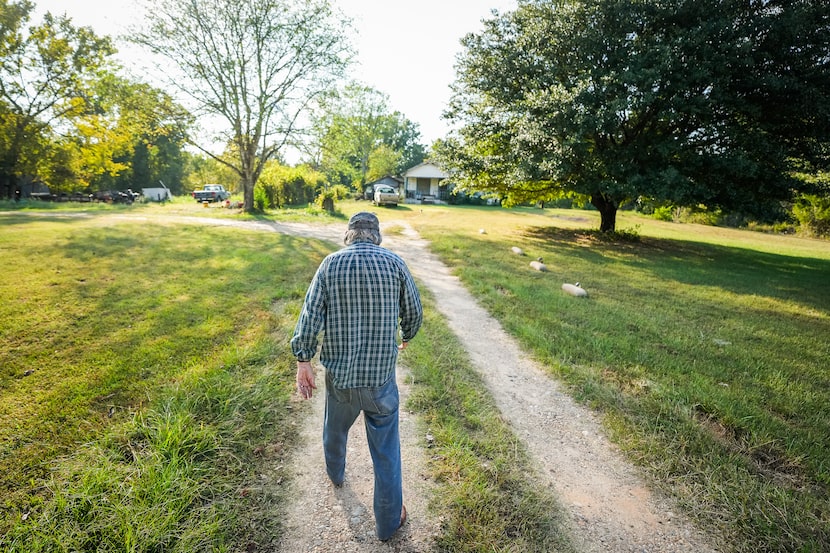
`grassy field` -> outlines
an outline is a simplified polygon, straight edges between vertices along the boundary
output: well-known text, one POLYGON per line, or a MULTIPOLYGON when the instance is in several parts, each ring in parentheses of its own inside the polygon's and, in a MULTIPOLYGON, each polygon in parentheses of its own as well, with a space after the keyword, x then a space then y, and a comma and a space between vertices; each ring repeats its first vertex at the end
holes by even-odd
MULTIPOLYGON (((117 214, 120 208, 97 208, 80 217, 62 205, 47 212, 0 214, 0 248, 4 260, 0 299, 0 393, 1 549, 50 550, 50 540, 72 535, 78 550, 105 536, 115 544, 104 550, 191 550, 267 543, 279 530, 279 486, 253 486, 253 476, 279 465, 291 448, 298 407, 289 400, 294 368, 284 347, 310 275, 329 247, 314 242, 228 229, 101 223, 97 212, 117 214)), ((406 220, 421 232, 484 305, 580 399, 600 411, 613 438, 698 520, 727 541, 723 549, 739 551, 824 551, 830 542, 830 315, 830 242, 661 222, 620 214, 624 239, 608 241, 587 230, 597 226, 596 213, 581 211, 422 206, 377 209, 361 202, 343 202, 335 219, 313 210, 272 213, 266 217, 341 222, 359 208, 375 210, 383 221, 406 220), (588 299, 571 298, 560 291, 561 283, 580 281, 589 293, 588 299), (539 274, 527 265, 540 256, 551 270, 539 274), (514 244, 529 254, 522 258, 509 251, 514 244)), ((569 550, 556 515, 555 499, 534 491, 526 460, 443 323, 432 315, 423 332, 442 346, 433 350, 415 343, 407 352, 418 382, 412 402, 434 432, 453 445, 430 458, 441 487, 435 503, 448 517, 438 548, 450 551, 506 551, 519 542, 528 551, 569 550), (433 369, 452 363, 454 378, 433 369), (481 458, 496 459, 482 470, 481 458)), ((182 201, 164 206, 134 206, 133 213, 234 217, 232 210, 206 209, 182 201)))
POLYGON ((279 527, 281 465, 294 439, 293 362, 285 346, 310 274, 327 250, 317 243, 223 229, 184 226, 168 227, 100 218, 101 214, 118 215, 120 208, 77 216, 63 208, 58 216, 0 215, 0 248, 3 260, 0 300, 0 463, 0 551, 176 551, 223 550, 229 545, 268 542, 279 527), (276 484, 263 486, 263 474, 276 484))
MULTIPOLYGON (((286 465, 308 406, 291 399, 295 366, 286 346, 308 281, 330 245, 269 234, 200 226, 152 224, 122 215, 187 215, 231 217, 227 209, 204 210, 181 202, 163 206, 95 206, 47 205, 45 210, 18 209, 0 214, 0 246, 5 262, 0 290, 0 335, 7 347, 0 352, 0 550, 13 552, 82 551, 272 551, 281 534, 286 465)), ((412 405, 439 440, 428 455, 438 485, 433 504, 445 521, 435 549, 453 551, 540 551, 570 551, 569 538, 554 498, 536 487, 530 461, 494 408, 460 347, 425 296, 428 323, 406 355, 415 380, 412 405), (434 401, 445 394, 454 401, 434 401)), ((340 221, 310 209, 282 215, 290 219, 340 221)))
POLYGON ((523 209, 513 210, 425 206, 396 214, 415 225, 492 314, 583 401, 602 412, 614 439, 670 493, 675 495, 699 521, 730 541, 736 551, 823 551, 830 548, 830 307, 830 242, 693 225, 675 225, 621 214, 622 240, 606 240, 589 230, 598 222, 592 212, 523 209), (561 292, 561 283, 577 281, 590 293, 588 299, 576 299, 561 292), (550 272, 535 272, 527 264, 540 256, 550 272), (511 246, 520 246, 528 255, 522 258, 511 252, 511 246))

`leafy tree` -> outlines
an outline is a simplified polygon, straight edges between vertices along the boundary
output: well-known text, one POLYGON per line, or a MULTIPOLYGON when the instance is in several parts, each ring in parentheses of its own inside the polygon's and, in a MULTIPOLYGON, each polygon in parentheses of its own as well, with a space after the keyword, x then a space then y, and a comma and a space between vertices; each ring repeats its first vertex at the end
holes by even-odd
POLYGON ((92 184, 96 181, 101 180, 109 182, 119 174, 129 168, 124 154, 132 148, 132 136, 124 133, 120 133, 116 123, 112 123, 105 113, 92 113, 75 121, 75 127, 72 138, 67 141, 74 152, 73 156, 77 158, 76 171, 77 182, 80 186, 92 184))
POLYGON ((253 0, 240 2, 232 0, 183 0, 178 2, 153 3, 147 9, 148 27, 134 34, 135 41, 181 72, 171 74, 170 84, 193 103, 197 115, 210 116, 222 122, 224 128, 218 137, 222 144, 233 144, 237 156, 233 159, 213 154, 207 144, 194 144, 238 174, 243 188, 245 210, 254 209, 254 186, 266 162, 297 136, 302 115, 310 101, 332 87, 335 80, 341 76, 351 54, 344 38, 345 23, 336 21, 327 0, 253 0))
POLYGON ((321 147, 322 166, 333 170, 348 179, 344 184, 351 184, 360 189, 366 181, 371 153, 382 141, 382 133, 388 111, 388 97, 373 88, 351 81, 341 93, 327 97, 322 104, 323 116, 316 122, 323 127, 321 147))
POLYGON ((79 114, 64 124, 64 133, 51 147, 59 151, 61 167, 50 169, 50 186, 56 190, 81 190, 90 191, 133 188, 137 189, 162 180, 175 193, 180 193, 184 161, 181 157, 181 147, 184 141, 183 129, 189 120, 188 115, 163 92, 146 84, 133 82, 109 72, 103 72, 90 86, 86 101, 90 106, 87 112, 79 114))
POLYGON ((114 51, 109 38, 96 36, 90 28, 73 26, 68 18, 45 14, 42 23, 27 28, 34 6, 29 0, 16 1, 0 0, 0 137, 0 194, 12 195, 22 177, 36 177, 49 171, 45 164, 49 157, 46 151, 55 138, 55 130, 62 128, 76 117, 90 112, 90 86, 114 51))
POLYGON ((827 166, 830 134, 830 12, 822 0, 522 0, 515 11, 488 19, 482 33, 465 36, 452 103, 445 115, 460 128, 439 149, 439 156, 463 189, 498 191, 506 204, 552 198, 567 192, 585 194, 600 212, 602 231, 615 230, 617 209, 623 202, 643 196, 680 205, 702 205, 759 214, 767 213, 808 182, 794 177, 794 171, 817 171, 827 166))
POLYGON ((368 86, 351 81, 340 93, 328 96, 321 101, 315 122, 320 165, 327 173, 331 182, 351 185, 360 190, 366 182, 385 175, 399 173, 403 170, 422 161, 425 155, 425 148, 420 142, 420 132, 417 125, 398 112, 391 112, 388 103, 388 96, 368 86))
POLYGON ((401 174, 407 169, 424 161, 426 154, 426 148, 421 142, 421 136, 418 124, 411 121, 399 112, 395 111, 386 117, 383 126, 383 145, 387 146, 393 151, 399 154, 399 159, 393 174, 401 174))
POLYGON ((186 168, 183 148, 183 143, 177 135, 162 134, 157 136, 153 144, 149 145, 150 155, 150 177, 144 181, 134 177, 133 187, 162 182, 170 189, 173 194, 181 194, 185 192, 184 185, 184 174, 186 168))
POLYGON ((116 75, 108 74, 98 82, 97 91, 96 117, 103 119, 120 154, 113 152, 113 160, 121 163, 126 167, 109 186, 103 178, 100 183, 90 182, 95 188, 139 188, 157 184, 160 180, 175 194, 181 193, 185 164, 182 148, 186 140, 186 128, 192 123, 192 117, 166 93, 145 83, 131 81, 116 75))
POLYGON ((375 181, 382 178, 387 175, 393 175, 397 174, 401 161, 402 153, 385 144, 381 144, 370 153, 368 161, 368 167, 366 177, 367 182, 375 181))
MULTIPOLYGON (((204 184, 211 183, 223 184, 230 191, 239 191, 239 179, 237 174, 225 164, 218 161, 213 157, 198 153, 185 151, 183 154, 185 158, 184 180, 183 187, 186 190, 194 190, 203 186, 204 184)), ((269 164, 274 161, 272 159, 269 164)))

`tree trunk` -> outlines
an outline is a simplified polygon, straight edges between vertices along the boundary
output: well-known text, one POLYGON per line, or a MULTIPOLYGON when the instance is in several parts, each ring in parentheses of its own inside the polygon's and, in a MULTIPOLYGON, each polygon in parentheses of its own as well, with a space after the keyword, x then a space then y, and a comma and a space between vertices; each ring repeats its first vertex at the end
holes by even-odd
POLYGON ((257 156, 256 152, 255 141, 246 137, 238 139, 238 145, 240 152, 240 158, 241 176, 243 191, 243 210, 248 213, 253 212, 255 208, 254 201, 254 190, 259 174, 257 170, 257 156))
POLYGON ((0 182, 4 185, 1 194, 10 200, 13 197, 19 181, 19 167, 22 141, 26 129, 22 124, 18 123, 15 127, 14 134, 11 145, 7 150, 0 164, 0 182))
POLYGON ((16 187, 16 179, 13 174, 2 171, 0 174, 0 198, 4 198, 11 199, 14 191, 16 187))
POLYGON ((254 183, 250 182, 250 179, 243 179, 243 210, 248 213, 254 212, 254 183))
POLYGON ((615 201, 606 194, 602 193, 594 193, 591 197, 591 204, 595 206, 601 215, 600 232, 614 232, 616 225, 616 216, 618 207, 615 201))

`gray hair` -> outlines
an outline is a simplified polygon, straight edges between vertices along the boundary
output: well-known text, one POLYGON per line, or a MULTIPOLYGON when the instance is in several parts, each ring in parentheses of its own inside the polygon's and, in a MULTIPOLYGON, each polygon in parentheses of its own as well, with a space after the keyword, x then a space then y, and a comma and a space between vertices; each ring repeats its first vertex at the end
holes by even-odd
POLYGON ((382 238, 379 230, 375 229, 360 228, 356 229, 350 229, 345 232, 344 243, 347 246, 357 242, 370 242, 376 245, 380 245, 382 238))

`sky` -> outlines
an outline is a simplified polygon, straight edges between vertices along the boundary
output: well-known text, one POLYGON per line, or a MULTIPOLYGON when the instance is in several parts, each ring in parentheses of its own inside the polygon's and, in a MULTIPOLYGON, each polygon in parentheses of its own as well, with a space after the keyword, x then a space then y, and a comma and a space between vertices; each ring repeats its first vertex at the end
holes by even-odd
MULTIPOLYGON (((332 0, 353 22, 355 33, 351 40, 357 51, 357 63, 350 73, 353 78, 388 95, 391 110, 401 112, 405 117, 419 125, 422 141, 427 146, 446 135, 447 125, 440 117, 450 98, 450 85, 455 79, 455 56, 461 51, 460 40, 465 34, 482 30, 481 20, 490 17, 492 8, 502 13, 516 8, 516 0, 332 0)), ((39 13, 47 11, 68 15, 75 25, 92 26, 97 33, 116 37, 127 32, 129 26, 137 24, 140 17, 135 0, 34 0, 39 13)), ((129 49, 119 45, 123 58, 129 55, 129 49)))

